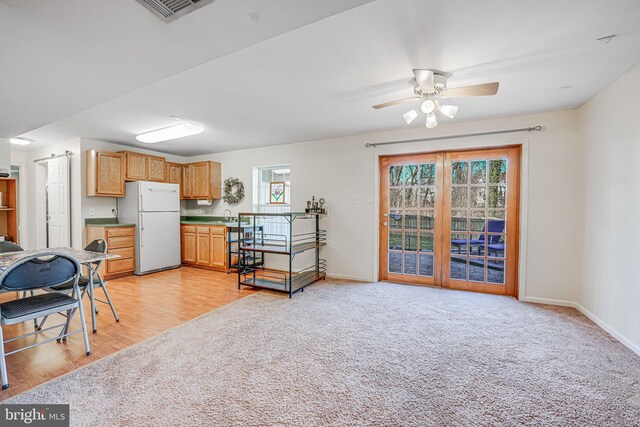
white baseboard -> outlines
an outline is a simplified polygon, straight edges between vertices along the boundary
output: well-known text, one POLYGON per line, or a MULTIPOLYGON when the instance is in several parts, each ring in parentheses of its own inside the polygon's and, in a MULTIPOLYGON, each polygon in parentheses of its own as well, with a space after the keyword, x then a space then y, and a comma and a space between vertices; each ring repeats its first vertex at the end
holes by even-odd
POLYGON ((374 281, 370 278, 364 278, 355 276, 336 274, 331 273, 327 273, 327 278, 332 279, 336 279, 351 280, 359 282, 365 282, 370 283, 374 281))
POLYGON ((636 354, 640 356, 640 346, 635 344, 619 333, 612 327, 600 318, 590 311, 578 303, 575 303, 575 308, 612 336, 623 344, 636 354))
POLYGON ((520 301, 532 303, 555 305, 559 306, 572 307, 576 309, 613 337, 635 353, 640 356, 640 347, 625 337, 603 320, 577 302, 570 301, 535 297, 524 297, 520 301))
POLYGON ((561 306, 577 308, 575 303, 572 301, 546 298, 534 297, 524 297, 519 300, 526 302, 540 304, 544 304, 561 306))

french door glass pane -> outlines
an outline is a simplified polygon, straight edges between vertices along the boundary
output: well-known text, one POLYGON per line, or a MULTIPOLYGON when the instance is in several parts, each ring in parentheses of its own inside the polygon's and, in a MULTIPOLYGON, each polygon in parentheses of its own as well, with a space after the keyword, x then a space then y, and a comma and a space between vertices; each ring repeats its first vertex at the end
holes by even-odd
POLYGON ((466 258, 458 256, 452 256, 451 258, 450 273, 450 278, 458 280, 466 280, 466 258))
POLYGON ((451 270, 450 275, 451 279, 487 283, 504 284, 504 278, 506 230, 505 225, 507 205, 507 159, 475 159, 470 161, 454 161, 451 166, 451 179, 452 185, 450 190, 451 214, 451 270))
POLYGON ((433 277, 433 264, 435 217, 435 198, 436 168, 434 163, 425 163, 421 164, 395 165, 390 167, 389 187, 389 215, 388 219, 389 237, 389 272, 398 274, 413 275, 419 275, 429 277, 433 277))

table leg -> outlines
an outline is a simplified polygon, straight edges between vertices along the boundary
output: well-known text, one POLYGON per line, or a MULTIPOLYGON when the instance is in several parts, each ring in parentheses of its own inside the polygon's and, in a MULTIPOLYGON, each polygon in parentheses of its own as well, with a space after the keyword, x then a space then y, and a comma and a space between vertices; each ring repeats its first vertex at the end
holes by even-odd
POLYGON ((96 274, 96 270, 93 265, 89 266, 88 265, 89 273, 90 271, 88 288, 90 299, 90 303, 92 322, 93 333, 97 333, 96 316, 96 311, 94 295, 94 278, 96 274))

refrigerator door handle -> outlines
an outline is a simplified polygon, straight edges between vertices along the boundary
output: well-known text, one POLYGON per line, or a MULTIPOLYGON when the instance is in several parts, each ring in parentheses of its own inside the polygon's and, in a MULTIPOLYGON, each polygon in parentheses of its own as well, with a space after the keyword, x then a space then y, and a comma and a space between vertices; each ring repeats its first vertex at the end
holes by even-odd
POLYGON ((174 189, 170 189, 156 188, 150 187, 149 190, 151 192, 155 191, 156 192, 164 192, 174 193, 178 192, 174 189))
POLYGON ((139 231, 140 239, 140 246, 143 247, 144 247, 143 239, 144 231, 144 216, 141 212, 140 217, 140 233, 139 231))

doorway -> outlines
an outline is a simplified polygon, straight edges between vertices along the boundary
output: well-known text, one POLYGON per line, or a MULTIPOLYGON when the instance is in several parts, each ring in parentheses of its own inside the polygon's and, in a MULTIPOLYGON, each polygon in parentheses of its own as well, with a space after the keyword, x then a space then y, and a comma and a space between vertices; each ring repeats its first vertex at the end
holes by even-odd
POLYGON ((380 157, 380 175, 379 274, 380 280, 451 288, 496 294, 517 296, 517 280, 519 227, 520 146, 477 150, 412 154, 380 157))

